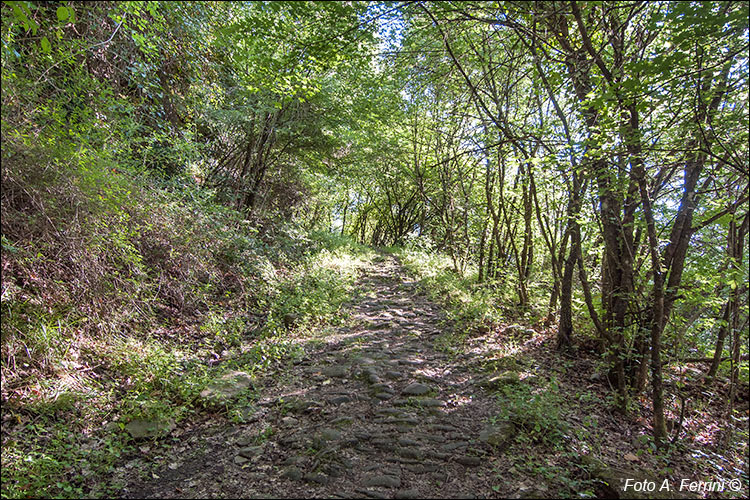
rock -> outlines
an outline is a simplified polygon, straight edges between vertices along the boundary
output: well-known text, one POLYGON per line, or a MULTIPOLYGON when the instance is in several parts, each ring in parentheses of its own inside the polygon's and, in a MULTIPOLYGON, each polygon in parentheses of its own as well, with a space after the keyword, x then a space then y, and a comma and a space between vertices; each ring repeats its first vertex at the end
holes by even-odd
POLYGON ((309 482, 313 482, 324 485, 328 483, 330 479, 326 475, 319 473, 309 473, 304 475, 304 479, 309 482))
POLYGON ((328 377, 337 378, 345 378, 348 374, 348 367, 341 365, 335 365, 326 367, 321 372, 328 377))
POLYGON ((295 314, 291 313, 288 313, 283 316, 283 322, 286 329, 290 329, 295 326, 295 325, 299 319, 299 316, 295 314))
POLYGON ((452 451, 457 449, 464 448, 468 447, 469 443, 465 441, 460 441, 458 442, 448 443, 442 446, 441 445, 441 450, 448 452, 448 451, 452 451))
POLYGON ((244 434, 235 439, 235 444, 238 446, 242 447, 247 446, 254 441, 256 436, 252 434, 244 434))
POLYGON ((482 430, 479 435, 479 440, 492 446, 503 450, 514 438, 516 434, 515 426, 510 422, 504 421, 489 425, 482 430))
POLYGON ((419 446, 420 443, 418 441, 404 437, 402 437, 398 439, 398 444, 402 446, 419 446))
POLYGON ((291 412, 300 414, 303 413, 309 413, 314 408, 320 406, 316 401, 310 400, 306 400, 296 397, 292 397, 287 400, 283 403, 291 412))
POLYGON ((374 360, 368 357, 360 357, 355 360, 357 364, 366 366, 375 364, 374 360))
POLYGON ((419 419, 415 417, 403 416, 394 416, 392 417, 387 417, 381 422, 387 424, 402 425, 416 425, 420 423, 419 419))
POLYGON ((470 467, 475 467, 480 465, 482 461, 481 457, 465 456, 460 456, 453 459, 458 463, 465 466, 470 467))
POLYGON ((433 431, 450 432, 455 432, 458 430, 455 426, 451 425, 439 424, 433 424, 428 427, 428 429, 433 431))
POLYGON ((293 455, 283 460, 282 465, 286 466, 290 466, 297 465, 303 462, 304 460, 302 457, 293 455))
POLYGON ((154 438, 172 431, 175 427, 174 421, 170 420, 148 419, 135 419, 125 425, 125 430, 130 434, 133 439, 143 439, 154 438))
POLYGON ((354 420, 352 417, 347 416, 343 416, 335 419, 330 422, 331 425, 340 426, 347 426, 352 424, 354 420))
POLYGON ((381 383, 381 380, 377 373, 376 369, 372 366, 368 366, 362 370, 362 376, 367 383, 372 384, 377 384, 381 383))
POLYGON ((427 440, 437 443, 443 443, 447 441, 447 440, 446 436, 438 434, 431 435, 429 434, 424 436, 427 440))
POLYGON ((499 389, 505 386, 517 384, 520 382, 520 378, 517 372, 510 371, 506 371, 499 374, 494 375, 485 380, 482 385, 489 388, 499 389))
POLYGON ((290 427, 296 426, 299 422, 300 421, 296 418, 290 416, 282 417, 282 421, 283 425, 290 427))
POLYGON ((405 448, 397 448, 396 453, 400 456, 409 459, 413 459, 418 460, 422 458, 423 454, 421 450, 417 448, 417 449, 409 447, 405 448))
POLYGON ((317 449, 322 449, 326 447, 330 441, 336 441, 342 438, 342 432, 335 429, 329 428, 324 428, 317 434, 313 437, 312 442, 312 446, 317 449))
POLYGON ((391 386, 387 384, 383 383, 377 383, 372 386, 372 389, 379 392, 384 392, 388 393, 395 394, 395 392, 391 386))
POLYGON ((342 434, 341 432, 335 429, 329 428, 325 428, 320 430, 320 436, 327 440, 337 440, 341 438, 342 434))
POLYGON ((390 370, 385 372, 385 377, 394 380, 400 379, 403 377, 402 373, 392 370, 390 370))
POLYGON ((375 394, 374 397, 379 400, 381 400, 383 401, 391 399, 393 396, 392 394, 386 393, 380 392, 382 393, 375 394))
POLYGON ((238 455, 246 458, 251 459, 262 454, 264 447, 262 446, 249 446, 239 450, 238 455))
POLYGON ((399 477, 388 475, 375 475, 366 478, 363 482, 364 486, 371 487, 376 487, 397 488, 401 486, 401 481, 399 477))
POLYGON ((415 360, 401 359, 403 360, 399 360, 399 363, 403 365, 412 366, 419 366, 423 364, 424 360, 417 359, 415 360))
POLYGON ((385 407, 383 408, 379 408, 376 412, 376 414, 381 415, 402 415, 405 413, 401 410, 396 408, 389 407, 385 407))
POLYGON ((240 465, 240 466, 250 461, 251 460, 247 458, 240 455, 238 455, 234 457, 234 462, 236 465, 240 465))
MULTIPOLYGON (((355 491, 364 495, 370 498, 382 499, 386 499, 389 497, 384 493, 382 493, 376 490, 370 490, 363 488, 356 488, 355 491)), ((351 498, 351 496, 347 496, 347 498, 351 498)))
POLYGON ((299 480, 304 476, 300 469, 294 466, 285 468, 281 475, 281 476, 288 479, 295 481, 299 480))
POLYGON ((420 474, 431 473, 440 471, 442 467, 436 464, 416 464, 405 467, 410 471, 416 474, 420 474))
POLYGON ((347 395, 342 395, 333 398, 329 400, 331 404, 338 405, 339 405, 353 401, 351 397, 347 395))
POLYGON ((232 371, 213 381, 199 394, 207 403, 223 403, 235 397, 247 389, 252 386, 252 377, 245 372, 237 371, 232 371))
POLYGON ((423 498, 423 497, 417 490, 413 489, 407 490, 401 490, 395 493, 394 496, 395 499, 405 499, 403 500, 423 498))
POLYGON ((403 389, 402 393, 408 395, 423 395, 431 391, 433 389, 429 386, 424 384, 418 383, 412 383, 403 389))

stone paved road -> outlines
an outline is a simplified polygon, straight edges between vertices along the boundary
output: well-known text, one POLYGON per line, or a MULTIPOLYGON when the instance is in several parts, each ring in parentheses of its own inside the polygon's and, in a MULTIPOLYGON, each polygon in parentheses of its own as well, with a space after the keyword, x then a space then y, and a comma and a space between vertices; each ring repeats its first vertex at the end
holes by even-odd
POLYGON ((121 494, 127 497, 196 497, 251 498, 266 497, 419 498, 487 498, 508 495, 496 471, 502 469, 502 449, 513 436, 513 428, 489 424, 490 416, 497 412, 496 399, 479 386, 479 379, 468 367, 472 360, 435 349, 435 341, 444 328, 440 309, 427 300, 392 257, 386 257, 365 271, 358 284, 362 292, 356 304, 352 304, 353 322, 308 350, 306 358, 262 387, 257 411, 248 423, 205 427, 182 436, 174 448, 179 451, 154 476, 126 487, 121 494))

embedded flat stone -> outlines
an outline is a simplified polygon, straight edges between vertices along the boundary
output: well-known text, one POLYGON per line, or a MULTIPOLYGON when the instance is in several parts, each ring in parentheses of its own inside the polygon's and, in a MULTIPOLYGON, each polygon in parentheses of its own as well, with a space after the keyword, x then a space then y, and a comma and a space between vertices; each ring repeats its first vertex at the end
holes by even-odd
POLYGON ((512 441, 516 434, 515 427, 511 422, 499 422, 493 425, 489 425, 482 430, 479 435, 479 440, 497 448, 503 448, 512 441))
POLYGON ((333 366, 328 366, 323 369, 322 372, 325 376, 335 378, 345 378, 348 374, 348 367, 341 365, 331 365, 333 366))
POLYGON ((200 394, 201 398, 210 403, 221 403, 234 398, 247 389, 252 386, 253 378, 245 372, 237 371, 232 371, 211 382, 200 394))
POLYGON ((481 457, 465 456, 461 456, 454 459, 458 463, 465 466, 470 467, 475 467, 480 465, 482 461, 481 457))
POLYGON ((423 395, 432 391, 431 387, 427 385, 419 383, 412 383, 403 389, 402 393, 408 395, 423 395))
POLYGON ((400 487, 401 483, 401 479, 399 477, 388 475, 375 475, 367 477, 363 482, 363 485, 369 487, 377 487, 396 488, 400 487))

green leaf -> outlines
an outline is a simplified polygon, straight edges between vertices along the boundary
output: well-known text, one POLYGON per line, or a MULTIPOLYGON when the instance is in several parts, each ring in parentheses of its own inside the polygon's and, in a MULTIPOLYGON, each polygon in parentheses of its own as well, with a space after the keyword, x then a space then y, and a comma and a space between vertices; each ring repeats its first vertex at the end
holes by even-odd
POLYGON ((51 45, 47 37, 43 37, 41 41, 41 45, 42 51, 46 53, 50 53, 51 51, 51 45))
POLYGON ((57 8, 56 12, 58 20, 59 21, 63 21, 69 18, 70 14, 69 9, 63 6, 61 6, 57 8))

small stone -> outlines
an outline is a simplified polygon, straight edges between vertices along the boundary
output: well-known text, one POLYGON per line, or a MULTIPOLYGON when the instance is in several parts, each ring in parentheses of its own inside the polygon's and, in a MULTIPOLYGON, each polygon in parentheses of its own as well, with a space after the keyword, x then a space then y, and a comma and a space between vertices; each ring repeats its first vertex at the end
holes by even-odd
POLYGON ((247 446, 254 441, 255 437, 254 435, 250 434, 244 434, 237 438, 235 442, 236 445, 242 447, 247 446))
POLYGON ((412 472, 416 474, 420 474, 436 472, 442 468, 436 464, 417 464, 405 467, 412 472))
POLYGON ((418 446, 419 442, 415 440, 403 437, 402 437, 398 439, 398 444, 402 446, 418 446))
POLYGON ((404 376, 400 372, 392 370, 389 370, 385 372, 385 377, 394 380, 400 379, 404 376))
POLYGON ((519 376, 517 372, 507 371, 490 377, 483 382, 482 385, 489 388, 493 388, 498 389, 508 385, 514 385, 520 382, 519 376))
POLYGON ((478 457, 466 456, 455 457, 455 461, 460 464, 469 467, 475 467, 481 465, 482 459, 478 457))
POLYGON ((384 401, 392 398, 393 396, 392 394, 386 393, 381 393, 375 394, 375 396, 373 396, 379 400, 383 400, 384 401))
POLYGON ((303 476, 303 475, 299 468, 292 466, 285 469, 282 473, 282 477, 295 481, 300 480, 303 476))
POLYGON ((395 392, 391 386, 387 384, 383 383, 377 383, 372 386, 372 389, 380 392, 384 392, 394 394, 395 392))
POLYGON ((239 451, 239 456, 241 456, 249 459, 260 455, 263 453, 263 446, 251 446, 243 448, 239 451))
POLYGON ((287 416, 282 418, 282 423, 286 426, 290 427, 295 426, 299 423, 299 419, 289 416, 287 416))
POLYGON ((371 476, 365 479, 363 483, 365 486, 376 487, 397 488, 401 486, 401 481, 399 477, 388 475, 374 475, 376 476, 371 476))
POLYGON ((232 371, 213 381, 199 395, 208 403, 219 403, 224 402, 235 397, 250 387, 253 380, 251 376, 244 372, 238 371, 232 371))
POLYGON ((290 398, 286 403, 290 411, 300 414, 304 413, 308 413, 312 411, 315 407, 319 406, 317 402, 311 400, 307 400, 295 398, 290 398))
POLYGON ((405 425, 416 425, 420 423, 420 420, 415 417, 401 416, 400 417, 396 416, 397 417, 388 417, 382 422, 386 424, 405 425))
POLYGON ((289 457, 282 462, 282 465, 287 466, 297 465, 298 464, 304 460, 300 457, 294 455, 289 457))
POLYGON ((413 489, 407 490, 401 490, 395 493, 394 498, 397 499, 405 499, 403 500, 423 498, 423 497, 417 490, 413 489))
POLYGON ((404 388, 402 393, 408 395, 422 395, 428 393, 433 389, 429 386, 424 384, 418 383, 413 383, 404 388))
POLYGON ((401 415, 404 413, 402 410, 394 408, 388 407, 384 407, 386 408, 382 408, 378 409, 376 413, 379 415, 401 415))
MULTIPOLYGON (((384 493, 380 492, 376 490, 370 490, 362 488, 358 488, 354 490, 358 493, 363 494, 369 498, 383 499, 387 499, 389 497, 384 493)), ((351 496, 346 497, 351 499, 351 496)))
POLYGON ((352 417, 347 416, 343 416, 335 419, 330 422, 331 425, 340 426, 344 426, 352 424, 354 420, 352 417))
POLYGON ((298 315, 292 313, 288 313, 283 316, 283 321, 285 328, 289 329, 293 328, 299 319, 298 315))
POLYGON ((234 457, 234 463, 237 465, 242 465, 250 461, 249 459, 243 456, 239 455, 238 455, 234 457))
POLYGON ((418 366, 423 364, 425 360, 415 359, 417 360, 413 360, 401 359, 403 360, 399 360, 399 363, 403 365, 412 366, 418 366))
POLYGON ((398 455, 405 458, 418 460, 423 457, 423 453, 419 449, 409 448, 398 448, 397 451, 398 455))
POLYGON ((345 378, 348 374, 348 367, 341 365, 334 365, 326 367, 322 370, 323 374, 328 377, 339 378, 345 378))
POLYGON ((351 397, 347 395, 342 395, 332 398, 330 401, 330 403, 335 405, 339 405, 353 401, 351 397))
POLYGON ((329 478, 323 474, 317 473, 309 473, 304 475, 304 479, 309 482, 313 482, 324 485, 329 482, 329 478))
POLYGON ((516 434, 515 427, 511 422, 500 422, 486 427, 479 433, 479 440, 497 448, 505 448, 514 438, 516 434))
POLYGON ((453 432, 457 431, 457 427, 450 425, 438 424, 434 424, 428 427, 432 430, 447 432, 453 432))
POLYGON ((469 442, 467 442, 463 441, 459 442, 448 443, 442 446, 441 445, 441 450, 448 452, 448 451, 452 451, 457 449, 464 448, 468 447, 469 442))

